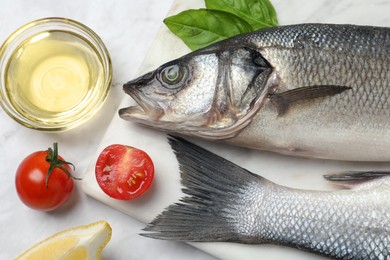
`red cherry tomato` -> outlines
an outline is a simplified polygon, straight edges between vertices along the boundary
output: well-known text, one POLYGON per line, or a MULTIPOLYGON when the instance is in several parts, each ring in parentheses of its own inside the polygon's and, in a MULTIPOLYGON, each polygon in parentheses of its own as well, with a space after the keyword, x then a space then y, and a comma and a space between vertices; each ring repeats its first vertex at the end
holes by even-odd
POLYGON ((95 169, 96 178, 99 185, 104 192, 110 197, 121 200, 129 200, 137 198, 147 191, 151 185, 154 175, 154 166, 150 157, 143 151, 133 147, 118 144, 114 144, 105 148, 98 157, 95 169))
POLYGON ((29 207, 37 210, 50 211, 59 207, 67 201, 74 187, 74 182, 71 175, 72 170, 69 166, 69 163, 65 162, 62 157, 58 156, 57 148, 57 144, 54 144, 54 151, 50 148, 46 151, 41 151, 35 152, 26 157, 20 164, 16 172, 16 176, 15 180, 17 193, 22 202, 29 207), (49 169, 52 163, 53 167, 49 174, 49 169))

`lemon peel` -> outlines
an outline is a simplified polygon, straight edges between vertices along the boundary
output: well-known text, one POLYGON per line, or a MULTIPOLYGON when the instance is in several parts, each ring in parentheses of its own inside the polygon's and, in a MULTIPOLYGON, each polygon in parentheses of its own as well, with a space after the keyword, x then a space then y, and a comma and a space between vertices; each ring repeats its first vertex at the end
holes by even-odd
POLYGON ((112 229, 108 222, 103 220, 67 229, 57 233, 41 241, 17 257, 16 260, 36 260, 34 259, 44 260, 59 259, 64 260, 77 259, 81 260, 86 259, 101 259, 101 254, 104 247, 106 246, 110 239, 112 234, 112 229))

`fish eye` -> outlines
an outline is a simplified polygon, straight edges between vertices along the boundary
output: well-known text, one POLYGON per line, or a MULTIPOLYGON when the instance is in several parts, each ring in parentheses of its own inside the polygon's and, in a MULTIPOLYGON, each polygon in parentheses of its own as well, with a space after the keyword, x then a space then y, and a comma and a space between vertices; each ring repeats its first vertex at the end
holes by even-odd
POLYGON ((183 66, 176 65, 172 65, 165 68, 161 71, 161 79, 166 87, 170 88, 174 88, 177 84, 181 82, 186 75, 187 73, 186 68, 183 66))

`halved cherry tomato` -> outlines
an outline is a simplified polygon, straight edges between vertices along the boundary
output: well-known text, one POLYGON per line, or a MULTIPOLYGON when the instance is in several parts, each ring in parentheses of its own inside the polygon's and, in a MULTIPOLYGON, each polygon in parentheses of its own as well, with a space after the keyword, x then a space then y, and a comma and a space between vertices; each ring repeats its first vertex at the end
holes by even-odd
POLYGON ((114 144, 105 148, 98 157, 95 169, 96 178, 99 185, 104 192, 110 197, 121 200, 129 200, 137 198, 147 191, 151 185, 154 175, 154 166, 150 157, 143 151, 134 147, 118 144, 114 144))
POLYGON ((58 155, 58 150, 56 142, 54 145, 54 150, 50 148, 48 150, 35 152, 26 157, 20 164, 16 172, 15 182, 17 193, 22 202, 29 207, 37 210, 50 211, 59 207, 67 201, 74 187, 74 183, 72 174, 72 169, 69 167, 70 163, 64 161, 62 157, 58 155))

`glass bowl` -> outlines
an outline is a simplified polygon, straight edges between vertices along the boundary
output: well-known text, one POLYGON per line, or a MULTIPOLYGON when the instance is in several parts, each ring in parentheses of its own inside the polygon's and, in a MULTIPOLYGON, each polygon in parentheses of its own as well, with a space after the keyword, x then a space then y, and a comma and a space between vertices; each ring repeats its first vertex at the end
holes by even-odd
POLYGON ((97 34, 83 24, 70 19, 53 17, 33 21, 21 27, 8 37, 0 49, 0 104, 6 113, 19 123, 29 128, 46 131, 64 131, 77 126, 87 121, 100 109, 108 94, 112 78, 112 66, 110 56, 104 44, 97 34))

